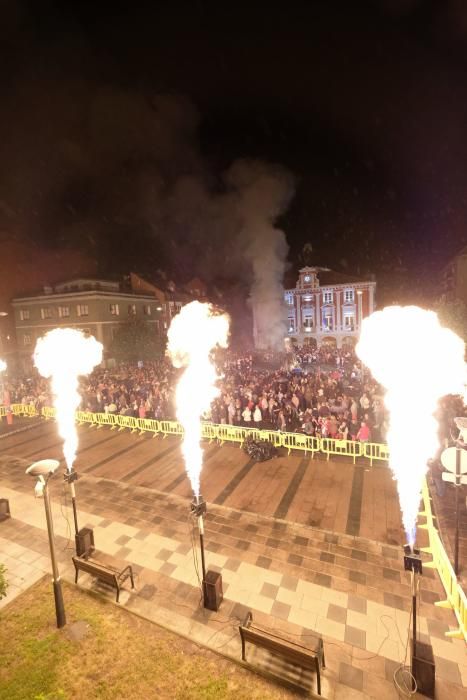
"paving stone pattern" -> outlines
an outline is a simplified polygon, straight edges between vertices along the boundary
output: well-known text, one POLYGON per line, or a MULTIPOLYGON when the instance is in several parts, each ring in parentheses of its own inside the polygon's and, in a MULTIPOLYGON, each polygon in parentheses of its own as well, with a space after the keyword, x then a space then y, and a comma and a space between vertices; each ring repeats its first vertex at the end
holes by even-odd
MULTIPOLYGON (((149 479, 145 469, 137 471, 136 480, 124 478, 141 464, 149 463, 147 440, 103 431, 82 431, 80 455, 84 450, 90 467, 100 462, 99 469, 88 470, 82 459, 77 491, 80 525, 93 527, 98 554, 103 560, 131 562, 137 574, 137 591, 122 594, 121 603, 176 630, 239 658, 238 622, 250 608, 257 622, 306 643, 316 633, 323 635, 326 645, 327 668, 324 674, 324 696, 329 698, 350 697, 397 697, 387 663, 399 664, 404 658, 410 605, 410 585, 403 570, 401 549, 359 536, 313 528, 302 522, 279 521, 263 511, 254 513, 225 505, 235 493, 251 507, 256 497, 239 481, 233 490, 228 486, 242 469, 248 479, 255 468, 241 451, 210 445, 207 449, 207 464, 223 470, 237 458, 240 464, 217 481, 217 495, 228 492, 220 506, 210 501, 204 527, 208 569, 221 571, 225 598, 218 614, 200 608, 199 553, 191 544, 198 539, 189 515, 189 486, 180 483, 171 495, 145 485, 149 479), (109 460, 104 455, 110 449, 121 457, 109 460)), ((35 428, 28 443, 24 434, 11 436, 0 452, 1 496, 9 497, 13 518, 0 524, 0 555, 10 571, 10 596, 0 603, 0 607, 49 569, 48 551, 43 504, 32 497, 32 481, 23 474, 28 463, 19 457, 41 449, 35 428)), ((421 637, 431 643, 435 654, 439 697, 467 697, 467 661, 464 642, 444 637, 444 632, 457 626, 452 612, 432 605, 444 594, 436 573, 427 569, 420 581, 421 593, 419 624, 421 637)), ((66 578, 74 580, 69 533, 73 523, 69 504, 62 508, 69 515, 66 522, 58 506, 66 493, 64 483, 58 478, 50 481, 60 565, 66 578)), ((274 499, 272 516, 289 492, 290 479, 305 479, 303 457, 288 471, 276 460, 274 499)), ((156 461, 159 481, 170 483, 179 477, 169 465, 178 451, 177 441, 152 441, 154 454, 166 454, 156 461)), ((113 593, 83 574, 79 584, 98 589, 113 599, 113 593)), ((55 443, 50 423, 43 428, 43 445, 55 443)), ((252 649, 247 658, 256 663, 271 663, 252 649)), ((314 681, 295 670, 295 681, 306 684, 314 681)), ((363 483, 360 496, 364 516, 366 491, 363 483)), ((348 481, 350 501, 356 488, 353 479, 348 481)), ((353 466, 339 463, 341 471, 353 466)), ((61 456, 58 451, 43 456, 61 456)))

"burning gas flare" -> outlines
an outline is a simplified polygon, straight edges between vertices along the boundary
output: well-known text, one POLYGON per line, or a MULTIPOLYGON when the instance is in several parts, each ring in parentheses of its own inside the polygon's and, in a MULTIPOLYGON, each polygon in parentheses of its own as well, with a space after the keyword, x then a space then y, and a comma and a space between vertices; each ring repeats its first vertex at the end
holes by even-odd
POLYGON ((230 321, 228 314, 218 314, 211 305, 195 301, 183 307, 178 315, 172 320, 168 333, 168 350, 174 367, 186 367, 179 381, 176 390, 177 418, 185 429, 182 447, 187 472, 196 498, 200 496, 200 476, 203 455, 200 443, 201 433, 201 417, 209 408, 212 401, 219 393, 215 383, 218 378, 215 367, 210 358, 210 353, 216 346, 227 347, 230 321))
POLYGON ((34 355, 34 362, 40 374, 46 378, 51 377, 51 384, 59 432, 64 441, 63 450, 68 471, 71 471, 76 458, 78 439, 75 421, 75 412, 79 405, 81 398, 78 392, 78 377, 90 373, 95 366, 101 362, 103 347, 93 336, 87 336, 79 330, 68 328, 60 329, 56 328, 37 340, 34 355))
POLYGON ((1 359, 0 360, 0 373, 4 372, 7 368, 6 362, 1 359))
POLYGON ((439 446, 437 433, 438 424, 434 416, 438 399, 447 394, 463 394, 466 369, 464 358, 464 342, 452 331, 441 326, 436 313, 413 306, 401 307, 393 306, 376 312, 362 322, 361 336, 356 348, 357 354, 373 375, 387 390, 385 403, 390 415, 387 438, 390 454, 390 466, 397 480, 403 524, 410 545, 415 543, 417 517, 423 478, 426 472, 428 459, 434 456, 439 446))

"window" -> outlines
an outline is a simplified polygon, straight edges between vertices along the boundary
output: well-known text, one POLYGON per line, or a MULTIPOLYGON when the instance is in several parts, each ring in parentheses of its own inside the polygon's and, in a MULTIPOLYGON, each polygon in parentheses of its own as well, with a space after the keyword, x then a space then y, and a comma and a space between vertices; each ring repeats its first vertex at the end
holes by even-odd
POLYGON ((28 346, 31 345, 32 340, 30 334, 24 334, 23 338, 23 342, 24 346, 28 346))
POLYGON ((294 298, 292 293, 288 292, 284 294, 284 299, 286 304, 289 305, 293 305, 294 301, 294 298))
POLYGON ((333 292, 331 291, 324 291, 323 294, 323 301, 325 304, 328 303, 332 303, 333 299, 333 292))
POLYGON ((290 333, 294 333, 295 331, 295 319, 293 316, 288 318, 288 332, 290 333))
POLYGON ((137 311, 136 310, 136 304, 129 304, 128 307, 128 315, 136 315, 137 311))
POLYGON ((344 302, 346 303, 350 303, 354 301, 354 290, 352 289, 346 289, 344 292, 344 302))
POLYGON ((51 319, 53 315, 53 309, 49 307, 44 307, 46 308, 41 308, 41 318, 44 319, 51 319))
POLYGON ((353 312, 348 312, 344 311, 344 329, 348 331, 354 331, 355 329, 355 316, 353 312))
POLYGON ((66 318, 70 316, 70 310, 68 306, 59 306, 58 309, 58 314, 60 318, 66 318))
POLYGON ((333 326, 333 310, 331 309, 324 309, 323 312, 323 330, 328 331, 332 330, 333 326))
POLYGON ((144 313, 146 316, 150 316, 151 314, 151 305, 149 304, 145 305, 144 305, 143 309, 144 313))
POLYGON ((19 316, 20 314, 20 320, 22 321, 29 320, 30 318, 30 313, 29 309, 20 309, 19 316))
POLYGON ((110 314, 113 315, 118 316, 119 314, 119 305, 117 304, 110 304, 109 307, 110 314))
POLYGON ((89 310, 88 305, 84 304, 80 305, 77 305, 77 315, 81 317, 84 316, 88 316, 89 314, 89 310))
POLYGON ((313 316, 306 314, 304 317, 304 328, 305 332, 311 332, 313 328, 313 316))

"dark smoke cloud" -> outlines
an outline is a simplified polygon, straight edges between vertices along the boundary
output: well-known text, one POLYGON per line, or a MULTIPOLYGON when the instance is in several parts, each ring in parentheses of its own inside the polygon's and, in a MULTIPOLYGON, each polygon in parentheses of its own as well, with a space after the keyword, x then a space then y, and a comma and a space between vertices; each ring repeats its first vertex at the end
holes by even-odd
POLYGON ((201 116, 189 99, 179 95, 153 95, 79 80, 66 82, 43 80, 25 83, 5 97, 0 114, 0 127, 3 137, 0 147, 0 230, 4 236, 24 236, 59 246, 78 246, 97 258, 102 274, 129 272, 130 268, 149 274, 160 267, 180 283, 198 275, 212 285, 227 286, 259 303, 270 297, 266 335, 272 345, 283 333, 279 319, 282 300, 282 280, 288 249, 284 233, 273 225, 286 209, 293 193, 293 177, 283 168, 257 161, 237 160, 220 173, 203 158, 197 141, 201 116))

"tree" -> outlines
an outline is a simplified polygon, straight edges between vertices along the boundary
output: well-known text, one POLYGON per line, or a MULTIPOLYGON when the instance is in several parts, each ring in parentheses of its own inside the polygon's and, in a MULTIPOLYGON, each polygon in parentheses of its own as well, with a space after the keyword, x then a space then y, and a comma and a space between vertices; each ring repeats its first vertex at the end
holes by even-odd
POLYGON ((452 330, 464 340, 467 340, 467 305, 462 301, 458 299, 451 301, 443 301, 438 303, 435 308, 442 325, 452 330))
POLYGON ((0 563, 0 600, 6 596, 7 594, 8 583, 6 580, 5 575, 6 569, 4 565, 0 563))
POLYGON ((110 346, 110 355, 120 361, 126 361, 135 362, 141 360, 158 360, 162 358, 164 354, 166 345, 165 338, 158 334, 153 324, 140 320, 136 319, 127 322, 123 324, 116 334, 110 346))

